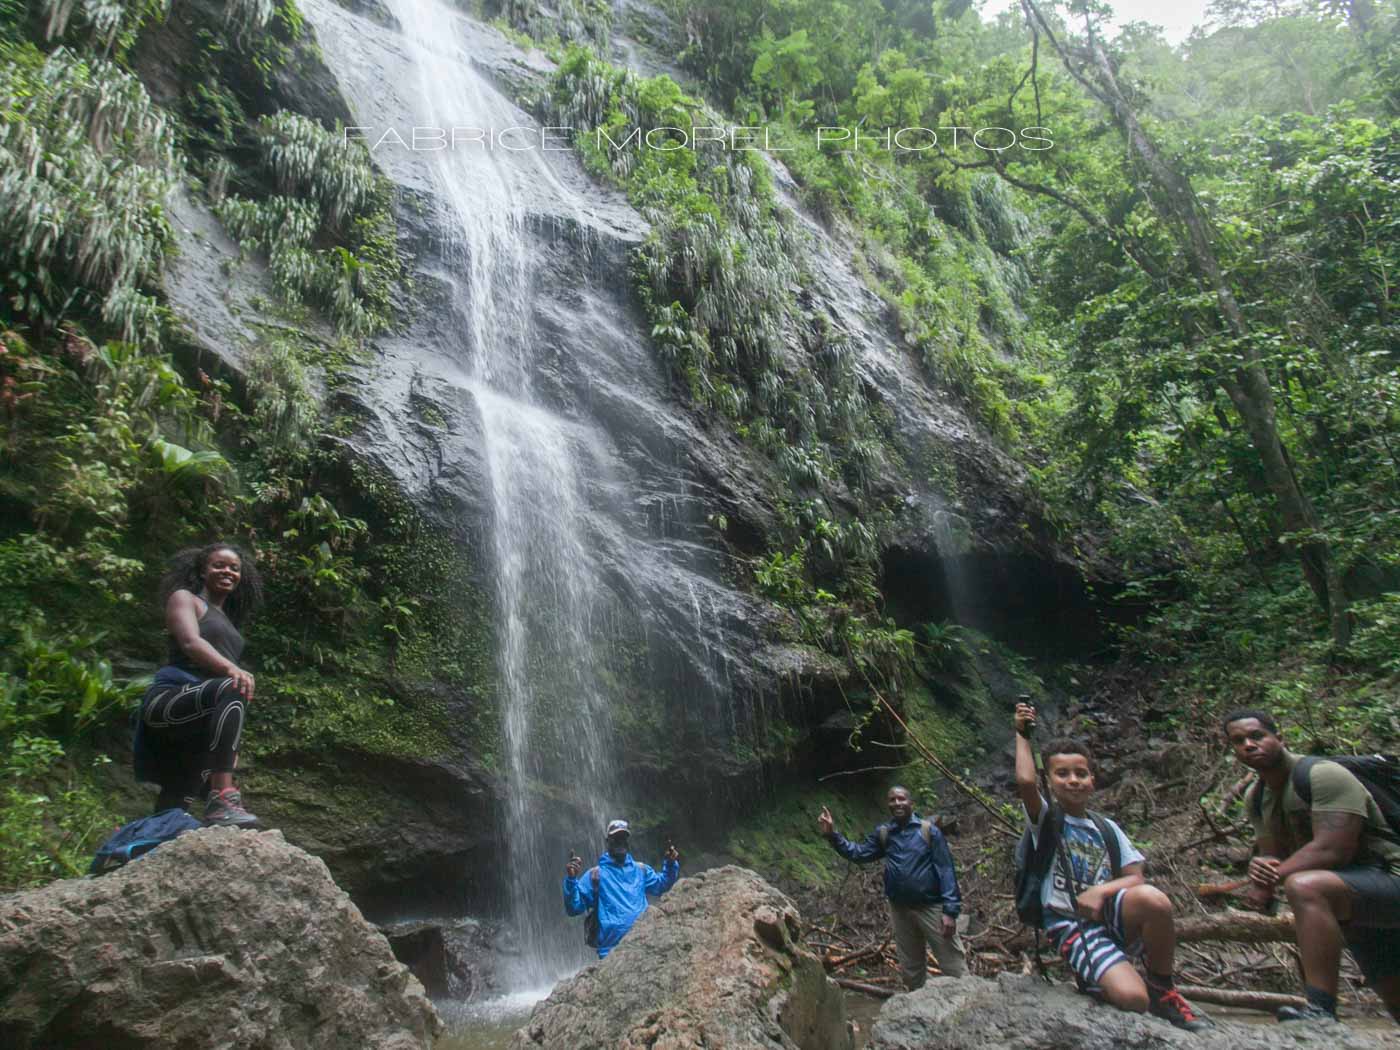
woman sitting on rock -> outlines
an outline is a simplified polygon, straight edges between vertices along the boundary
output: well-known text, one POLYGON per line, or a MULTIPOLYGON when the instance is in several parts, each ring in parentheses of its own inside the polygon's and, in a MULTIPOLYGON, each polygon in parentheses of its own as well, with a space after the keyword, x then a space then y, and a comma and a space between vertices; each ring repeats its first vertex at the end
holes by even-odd
POLYGON ((261 582, 251 557, 234 544, 221 542, 177 553, 162 581, 161 593, 170 640, 168 663, 159 669, 143 700, 136 748, 138 778, 157 781, 162 789, 155 808, 190 807, 196 795, 205 795, 204 824, 247 827, 258 819, 244 808, 233 780, 246 705, 254 698, 254 677, 238 665, 245 644, 239 629, 262 598, 261 582))

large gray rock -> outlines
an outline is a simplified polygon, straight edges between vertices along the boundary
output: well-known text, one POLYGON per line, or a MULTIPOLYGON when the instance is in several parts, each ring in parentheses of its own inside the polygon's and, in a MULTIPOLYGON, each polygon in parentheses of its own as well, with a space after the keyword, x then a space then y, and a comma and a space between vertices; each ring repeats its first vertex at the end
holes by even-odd
POLYGON ((560 984, 513 1037, 512 1050, 569 1048, 575 1050, 694 1050, 724 1046, 725 1050, 849 1050, 852 1043, 841 992, 826 976, 818 959, 800 946, 798 911, 789 899, 748 870, 729 865, 683 880, 645 913, 610 957, 560 984))
POLYGON ((280 833, 208 829, 185 835, 115 873, 96 879, 67 880, 0 899, 0 1045, 16 1050, 83 1048, 162 1050, 258 1048, 262 1050, 426 1050, 443 1026, 417 980, 394 958, 385 939, 366 922, 320 860, 286 843, 280 833))
POLYGON ((1195 1050, 1324 1050, 1375 1050, 1396 1045, 1392 1039, 1367 1035, 1343 1025, 1328 1023, 1296 1023, 1285 1026, 1240 1024, 1218 1021, 1215 1030, 1189 1034, 1151 1016, 1126 1013, 1076 994, 1066 985, 1049 986, 1037 978, 1003 974, 994 981, 975 977, 934 981, 920 991, 891 999, 883 1008, 873 1030, 872 1050, 1036 1050, 1164 1050, 1189 1047, 1195 1050))

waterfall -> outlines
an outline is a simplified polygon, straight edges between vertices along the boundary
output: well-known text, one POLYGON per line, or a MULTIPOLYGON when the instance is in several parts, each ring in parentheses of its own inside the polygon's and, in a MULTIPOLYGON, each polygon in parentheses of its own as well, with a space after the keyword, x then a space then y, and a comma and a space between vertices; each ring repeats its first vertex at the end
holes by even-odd
POLYGON ((971 549, 969 525, 966 519, 945 507, 937 506, 930 511, 929 523, 945 581, 945 586, 953 621, 960 624, 972 623, 972 607, 978 585, 969 572, 965 559, 971 549))
MULTIPOLYGON (((611 739, 608 705, 597 676, 596 654, 602 587, 588 554, 581 473, 570 423, 550 410, 531 388, 542 348, 533 328, 531 302, 537 292, 521 190, 527 183, 554 185, 567 208, 568 196, 538 149, 509 151, 477 143, 417 153, 432 169, 438 197, 448 211, 440 225, 453 239, 448 253, 466 276, 457 293, 464 381, 480 413, 489 475, 498 630, 498 666, 506 752, 508 808, 501 837, 513 921, 523 940, 521 984, 540 985, 573 969, 585 958, 579 929, 564 923, 558 889, 564 856, 547 852, 538 809, 545 784, 567 783, 569 800, 591 815, 578 846, 588 861, 619 793, 609 770, 611 739)), ((520 124, 520 113, 480 76, 460 47, 457 16, 438 0, 389 0, 418 78, 417 91, 401 86, 417 126, 447 129, 467 127, 492 132, 520 124)))

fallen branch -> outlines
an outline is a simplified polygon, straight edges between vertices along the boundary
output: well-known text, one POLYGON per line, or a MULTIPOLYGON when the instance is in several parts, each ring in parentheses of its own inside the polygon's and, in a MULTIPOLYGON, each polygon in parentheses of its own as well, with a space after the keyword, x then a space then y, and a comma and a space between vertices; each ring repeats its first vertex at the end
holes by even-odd
POLYGON ((845 978, 831 978, 839 986, 864 993, 871 996, 884 999, 893 997, 897 992, 893 989, 878 986, 845 978))
POLYGON ((1231 1006, 1272 1013, 1282 1006, 1303 1006, 1307 1002, 1303 997, 1285 994, 1245 990, 1234 990, 1186 985, 1181 985, 1177 988, 1187 999, 1218 1005, 1231 1006))
POLYGON ((837 970, 862 960, 883 955, 888 943, 888 937, 883 943, 871 945, 840 957, 826 956, 823 960, 824 967, 830 972, 837 970))
POLYGON ((859 775, 876 771, 888 771, 897 770, 903 768, 902 766, 892 765, 877 765, 858 769, 837 771, 818 777, 817 781, 822 782, 835 777, 850 775, 859 775))
POLYGON ((1247 877, 1222 883, 1201 883, 1196 888, 1196 896, 1204 898, 1229 895, 1248 885, 1250 881, 1247 877))
MULTIPOLYGON (((989 803, 983 794, 956 774, 931 751, 918 737, 861 668, 862 677, 879 703, 904 732, 907 740, 924 759, 932 765, 960 791, 984 809, 993 819, 992 827, 1003 834, 1019 839, 1022 832, 1010 824, 1005 817, 989 803)), ((860 667, 847 646, 847 657, 855 666, 860 667)))
POLYGON ((1180 920, 1176 925, 1177 942, 1187 943, 1202 941, 1225 941, 1245 943, 1276 943, 1291 942, 1296 938, 1291 915, 1273 917, 1252 913, 1231 910, 1219 915, 1212 915, 1180 920))

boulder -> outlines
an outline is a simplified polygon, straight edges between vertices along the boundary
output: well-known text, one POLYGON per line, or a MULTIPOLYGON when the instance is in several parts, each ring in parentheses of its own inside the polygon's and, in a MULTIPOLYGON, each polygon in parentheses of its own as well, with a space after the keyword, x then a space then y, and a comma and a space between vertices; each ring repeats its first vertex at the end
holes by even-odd
POLYGON ((439 920, 403 920, 376 925, 388 941, 395 957, 407 966, 433 999, 448 998, 464 1001, 490 994, 496 987, 493 946, 495 933, 476 919, 465 917, 439 920))
POLYGON ((873 1029, 871 1050, 983 1050, 989 1046, 1009 1050, 1040 1050, 1047 1047, 1071 1050, 1166 1050, 1179 1047, 1194 1050, 1324 1050, 1375 1050, 1396 1044, 1331 1022, 1252 1025, 1217 1020, 1215 1029, 1187 1034, 1152 1016, 1126 1013, 1073 992, 1067 985, 1049 985, 1035 977, 1004 974, 993 981, 975 977, 934 981, 919 991, 895 997, 884 1006, 873 1029))
POLYGON ((324 862, 286 843, 280 833, 208 829, 189 833, 106 877, 69 880, 0 898, 0 1045, 16 1050, 102 1047, 106 1050, 173 1050, 258 1047, 262 1050, 425 1050, 444 1027, 418 981, 393 956, 387 943, 332 880, 324 862))
POLYGON ((568 1047, 574 1050, 686 1050, 721 1046, 729 1050, 847 1050, 852 1046, 842 993, 826 976, 818 959, 800 945, 800 916, 791 900, 748 870, 729 865, 681 880, 642 916, 623 942, 603 960, 557 986, 512 1039, 512 1050, 568 1047))

